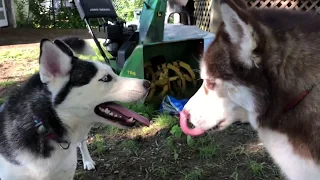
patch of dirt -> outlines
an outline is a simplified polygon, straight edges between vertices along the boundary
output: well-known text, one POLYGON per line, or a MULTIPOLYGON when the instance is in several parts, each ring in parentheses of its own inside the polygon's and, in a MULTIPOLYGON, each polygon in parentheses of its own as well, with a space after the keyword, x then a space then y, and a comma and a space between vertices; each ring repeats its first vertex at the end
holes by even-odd
POLYGON ((38 69, 38 62, 33 60, 17 61, 7 60, 3 60, 0 65, 1 70, 0 73, 0 82, 7 81, 21 81, 26 79, 26 73, 31 73, 28 75, 32 74, 35 69, 38 69))
POLYGON ((0 98, 3 98, 8 96, 12 90, 18 87, 23 84, 28 77, 34 72, 35 66, 37 69, 38 63, 39 62, 32 60, 19 61, 13 60, 15 61, 8 59, 3 59, 1 63, 0 64, 0 70, 1 68, 0 75, 0 98))
MULTIPOLYGON (((195 143, 204 142, 200 145, 195 146, 189 146, 186 142, 186 135, 179 138, 174 138, 170 136, 169 129, 164 129, 158 132, 153 136, 143 139, 138 137, 132 140, 119 136, 115 138, 113 135, 105 135, 104 140, 106 141, 105 150, 98 153, 93 145, 89 143, 89 148, 94 160, 97 164, 97 171, 84 171, 80 160, 75 180, 87 180, 91 179, 104 180, 112 180, 119 179, 132 180, 141 179, 145 180, 170 179, 174 180, 181 179, 230 180, 235 179, 250 180, 267 179, 278 180, 282 179, 277 169, 270 158, 265 152, 256 135, 251 129, 249 125, 244 124, 242 125, 235 125, 224 131, 194 139, 195 143), (135 142, 137 147, 123 146, 121 144, 126 141, 135 142), (202 151, 207 147, 217 149, 212 153, 202 151), (255 150, 251 151, 253 146, 255 150), (175 159, 175 151, 177 158, 175 159)), ((92 131, 96 133, 104 133, 97 131, 92 131)), ((78 159, 81 160, 80 154, 78 159)))

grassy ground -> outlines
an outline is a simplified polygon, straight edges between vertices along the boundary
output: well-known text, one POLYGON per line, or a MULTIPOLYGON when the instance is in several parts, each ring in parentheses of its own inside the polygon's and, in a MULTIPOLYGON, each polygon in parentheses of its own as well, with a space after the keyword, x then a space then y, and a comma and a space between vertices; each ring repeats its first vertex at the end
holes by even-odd
MULTIPOLYGON (((184 135, 178 125, 178 119, 166 114, 160 114, 151 106, 146 106, 133 104, 129 104, 128 107, 152 119, 152 123, 150 127, 138 127, 128 130, 122 130, 112 127, 104 127, 98 126, 92 129, 87 141, 89 149, 94 160, 97 164, 96 171, 84 171, 79 157, 78 169, 76 175, 76 180, 97 179, 126 179, 151 179, 149 180, 163 179, 167 180, 171 179, 188 180, 211 179, 219 180, 234 179, 234 180, 283 179, 279 174, 278 168, 273 164, 257 137, 256 133, 252 131, 249 125, 233 125, 225 131, 194 138, 184 135)), ((18 86, 33 73, 38 70, 38 66, 39 44, 28 44, 23 46, 13 47, 0 46, 0 105, 6 98, 12 89, 18 86)), ((102 57, 84 57, 87 58, 93 58, 97 60, 103 60, 102 57)))

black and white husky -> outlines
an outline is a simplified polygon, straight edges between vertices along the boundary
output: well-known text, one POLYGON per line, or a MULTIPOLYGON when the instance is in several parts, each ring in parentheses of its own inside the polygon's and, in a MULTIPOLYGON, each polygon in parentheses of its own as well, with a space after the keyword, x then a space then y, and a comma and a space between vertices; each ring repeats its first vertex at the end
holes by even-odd
POLYGON ((96 61, 84 61, 76 57, 74 53, 87 52, 89 46, 82 39, 74 38, 65 38, 67 39, 51 41, 45 38, 40 42, 39 72, 31 77, 22 87, 13 92, 0 110, 0 180, 68 180, 73 179, 77 163, 77 149, 79 145, 82 155, 84 168, 90 170, 95 168, 95 164, 88 151, 85 139, 92 125, 96 123, 102 123, 123 128, 133 126, 137 120, 148 127, 149 121, 145 118, 113 102, 133 102, 145 97, 150 89, 150 82, 145 80, 121 77, 114 73, 110 66, 96 61))

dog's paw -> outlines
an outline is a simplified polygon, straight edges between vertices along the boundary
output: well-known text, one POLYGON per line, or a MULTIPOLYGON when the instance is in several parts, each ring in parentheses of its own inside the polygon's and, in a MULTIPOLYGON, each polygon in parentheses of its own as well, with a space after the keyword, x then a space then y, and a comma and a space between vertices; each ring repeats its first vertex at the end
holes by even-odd
POLYGON ((95 170, 95 165, 96 165, 94 161, 92 160, 83 160, 84 171, 85 170, 95 170))

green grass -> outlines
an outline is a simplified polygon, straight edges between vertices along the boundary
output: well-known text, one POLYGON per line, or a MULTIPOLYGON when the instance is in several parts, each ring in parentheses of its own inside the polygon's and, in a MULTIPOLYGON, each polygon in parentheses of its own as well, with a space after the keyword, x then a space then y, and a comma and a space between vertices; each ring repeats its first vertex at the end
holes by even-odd
POLYGON ((248 155, 247 151, 244 145, 240 145, 234 148, 233 149, 227 156, 227 160, 238 160, 238 156, 239 156, 243 155, 248 156, 248 155))
MULTIPOLYGON (((38 60, 40 52, 40 45, 38 44, 34 45, 30 45, 30 47, 7 48, 4 48, 0 49, 0 63, 4 61, 4 60, 8 60, 13 61, 11 60, 17 61, 34 60, 38 60)), ((96 53, 96 56, 92 56, 78 55, 79 57, 80 58, 93 60, 104 61, 103 57, 101 56, 97 46, 96 45, 92 39, 87 39, 88 42, 93 48, 96 53)), ((99 39, 99 43, 100 42, 102 47, 108 58, 112 58, 111 54, 106 51, 102 44, 104 41, 101 39, 99 39)))
POLYGON ((124 152, 125 150, 125 154, 127 154, 129 156, 133 155, 138 156, 140 146, 139 142, 135 141, 136 140, 127 139, 123 141, 122 141, 119 146, 123 149, 124 152))
POLYGON ((159 178, 164 179, 166 179, 169 175, 171 170, 170 167, 156 166, 155 165, 153 162, 150 168, 148 168, 149 170, 149 172, 147 173, 152 174, 156 174, 159 178))
POLYGON ((263 174, 264 166, 265 163, 264 162, 260 163, 259 163, 255 161, 250 161, 249 164, 249 166, 251 170, 255 176, 259 176, 263 174))
MULTIPOLYGON (((0 86, 5 87, 12 85, 13 82, 11 80, 17 81, 24 80, 39 70, 39 63, 38 63, 40 51, 40 47, 39 43, 35 43, 37 44, 32 44, 24 46, 19 46, 15 48, 10 47, 8 48, 0 48, 0 64, 4 67, 0 66, 0 67, 5 69, 0 75, 1 76, 8 79, 0 79, 0 86)), ((85 60, 95 60, 99 61, 104 62, 103 58, 100 54, 97 47, 94 43, 90 38, 88 41, 95 51, 96 55, 89 56, 75 55, 85 60)), ((110 58, 111 56, 109 53, 105 51, 106 55, 110 58)), ((100 42, 104 42, 101 39, 100 42)))
POLYGON ((104 156, 109 153, 108 148, 109 148, 107 143, 106 142, 106 141, 102 135, 100 134, 96 134, 93 139, 93 141, 90 145, 90 149, 94 150, 92 151, 92 155, 93 154, 97 156, 104 156))
POLYGON ((210 136, 202 136, 196 139, 195 147, 196 146, 197 147, 201 146, 205 146, 212 145, 213 143, 213 138, 210 136))
POLYGON ((231 176, 231 178, 235 179, 233 180, 238 180, 239 179, 239 175, 237 171, 234 171, 231 176))
POLYGON ((159 115, 155 116, 154 120, 154 124, 152 125, 160 127, 161 128, 170 128, 177 124, 178 123, 178 119, 177 118, 170 115, 166 113, 161 113, 163 114, 157 114, 159 115))
POLYGON ((78 171, 75 173, 75 177, 73 178, 80 180, 84 180, 85 178, 84 179, 85 172, 83 171, 78 171))
POLYGON ((0 49, 0 63, 6 59, 9 60, 19 61, 26 60, 36 60, 40 57, 39 56, 40 51, 39 46, 30 46, 32 47, 14 48, 6 48, 0 49))
POLYGON ((178 138, 180 138, 181 137, 183 133, 181 129, 178 125, 174 125, 171 129, 170 132, 172 135, 178 138))
POLYGON ((193 170, 191 172, 185 173, 183 179, 186 180, 202 180, 203 178, 203 170, 201 169, 197 169, 193 170))
POLYGON ((156 112, 154 106, 150 104, 146 105, 142 103, 118 103, 120 104, 129 109, 130 109, 135 112, 149 119, 153 118, 152 117, 156 112))
POLYGON ((217 147, 216 147, 212 145, 208 145, 210 146, 200 147, 199 150, 199 157, 202 159, 210 159, 214 157, 217 153, 217 147))
POLYGON ((144 137, 161 129, 166 128, 170 128, 178 123, 178 119, 175 117, 173 117, 168 114, 164 113, 160 114, 156 111, 155 107, 151 104, 145 105, 141 103, 118 103, 129 109, 147 118, 151 121, 151 123, 150 127, 139 127, 131 129, 125 130, 120 129, 116 127, 111 126, 107 126, 103 127, 103 131, 109 135, 117 136, 118 135, 125 135, 128 137, 133 137, 140 136, 144 137))
MULTIPOLYGON (((79 55, 79 58, 82 59, 86 60, 91 59, 89 60, 94 60, 102 62, 104 62, 104 59, 100 53, 99 49, 98 48, 93 39, 86 40, 88 41, 88 42, 94 50, 96 54, 96 56, 89 55, 91 56, 85 55, 79 55)), ((112 56, 109 52, 107 52, 103 45, 104 40, 103 39, 99 39, 100 44, 104 52, 109 59, 113 57, 112 56)))
POLYGON ((13 85, 18 84, 16 83, 18 82, 14 81, 8 80, 10 81, 6 81, 0 82, 0 87, 6 88, 13 85))
POLYGON ((112 126, 104 126, 103 129, 103 131, 110 135, 116 135, 122 132, 122 130, 120 128, 112 126))
MULTIPOLYGON (((154 134, 162 129, 169 128, 170 128, 178 123, 178 119, 175 117, 173 117, 165 113, 161 114, 154 113, 152 117, 149 116, 151 121, 151 125, 148 127, 144 127, 146 126, 130 129, 126 131, 121 131, 123 135, 129 138, 133 138, 139 136, 144 138, 147 137, 154 135, 154 134)), ((149 111, 149 107, 146 107, 144 113, 149 112, 151 115, 151 112, 155 112, 155 110, 151 111, 150 109, 149 111)), ((141 111, 137 111, 137 113, 141 113, 141 111)))

